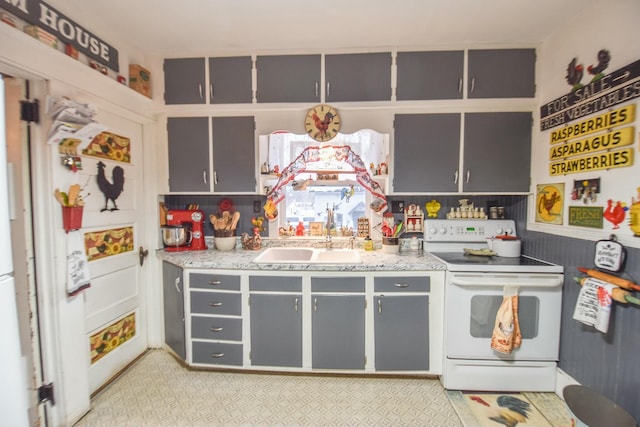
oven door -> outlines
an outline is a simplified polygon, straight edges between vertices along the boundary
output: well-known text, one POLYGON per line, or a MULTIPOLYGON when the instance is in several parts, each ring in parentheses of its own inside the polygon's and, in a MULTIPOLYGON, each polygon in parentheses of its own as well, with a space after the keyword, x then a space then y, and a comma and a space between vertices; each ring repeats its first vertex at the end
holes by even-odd
POLYGON ((558 359, 563 275, 559 274, 461 273, 447 272, 447 284, 445 290, 445 324, 446 356, 451 359, 463 359, 549 361, 558 359), (522 345, 509 354, 504 354, 491 349, 491 339, 498 309, 502 303, 505 285, 518 287, 518 317, 522 335, 522 345))

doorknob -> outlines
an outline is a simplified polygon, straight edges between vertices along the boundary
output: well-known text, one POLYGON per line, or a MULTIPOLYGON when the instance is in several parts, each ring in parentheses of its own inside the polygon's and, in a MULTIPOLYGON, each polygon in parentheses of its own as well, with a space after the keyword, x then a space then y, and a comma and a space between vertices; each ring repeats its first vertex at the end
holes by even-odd
POLYGON ((144 260, 148 255, 149 252, 141 246, 139 248, 139 258, 140 266, 143 266, 144 262, 144 260))

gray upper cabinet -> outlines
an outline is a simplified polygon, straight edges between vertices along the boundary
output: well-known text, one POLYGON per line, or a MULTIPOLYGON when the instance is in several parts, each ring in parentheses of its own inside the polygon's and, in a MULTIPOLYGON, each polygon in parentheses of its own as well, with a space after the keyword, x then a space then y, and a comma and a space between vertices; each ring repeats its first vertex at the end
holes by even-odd
POLYGON ((397 67, 397 85, 396 96, 397 100, 428 100, 451 99, 461 99, 463 92, 464 51, 430 51, 428 52, 399 52, 396 59, 397 67))
POLYGON ((362 101, 391 101, 391 72, 392 58, 390 52, 384 53, 342 54, 325 55, 325 102, 362 101))
POLYGON ((185 321, 184 298, 184 291, 183 270, 179 267, 167 262, 163 262, 163 287, 164 309, 164 330, 165 342, 181 359, 186 360, 186 355, 185 321))
POLYGON ((168 136, 169 187, 170 192, 211 192, 210 182, 209 141, 208 117, 182 117, 180 118, 168 118, 167 124, 168 136))
POLYGON ((457 175, 459 167, 461 115, 456 113, 444 114, 399 114, 395 116, 394 127, 394 150, 393 189, 394 193, 411 192, 454 192, 458 190, 457 175))
POLYGON ((468 98, 533 98, 535 94, 535 66, 536 56, 535 49, 497 49, 493 50, 468 50, 468 98))
POLYGON ((164 76, 165 90, 164 95, 166 104, 206 104, 205 58, 180 58, 178 59, 164 59, 164 76))
POLYGON ((319 102, 321 98, 321 55, 315 54, 313 55, 288 55, 258 56, 256 61, 257 87, 256 97, 258 103, 289 102, 319 102))
POLYGON ((253 115, 243 117, 212 117, 213 143, 214 187, 215 193, 240 192, 255 192, 257 187, 256 178, 255 149, 255 121, 253 115))
POLYGON ((465 114, 464 153, 464 166, 463 187, 464 191, 521 192, 529 192, 530 180, 530 171, 532 116, 531 112, 499 112, 497 113, 471 113, 465 114))
POLYGON ((209 95, 211 104, 251 103, 253 94, 252 89, 252 61, 250 56, 245 56, 241 57, 215 57, 209 58, 209 95))

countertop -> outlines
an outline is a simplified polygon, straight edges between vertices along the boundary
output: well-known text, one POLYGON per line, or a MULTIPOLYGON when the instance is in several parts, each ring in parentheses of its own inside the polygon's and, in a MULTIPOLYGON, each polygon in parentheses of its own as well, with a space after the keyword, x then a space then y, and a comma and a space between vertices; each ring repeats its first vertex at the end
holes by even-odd
MULTIPOLYGON (((163 249, 157 251, 156 256, 162 260, 167 261, 183 268, 218 269, 267 271, 409 271, 446 270, 445 264, 428 252, 409 249, 407 245, 402 245, 399 254, 391 254, 383 252, 378 245, 374 251, 364 251, 360 245, 355 247, 359 252, 363 262, 358 264, 258 264, 251 261, 268 247, 278 246, 323 247, 318 241, 273 240, 264 242, 261 250, 245 250, 239 245, 232 251, 221 251, 214 249, 212 242, 206 241, 209 249, 197 251, 168 252, 163 249)), ((340 248, 342 243, 334 242, 335 247, 340 248)))

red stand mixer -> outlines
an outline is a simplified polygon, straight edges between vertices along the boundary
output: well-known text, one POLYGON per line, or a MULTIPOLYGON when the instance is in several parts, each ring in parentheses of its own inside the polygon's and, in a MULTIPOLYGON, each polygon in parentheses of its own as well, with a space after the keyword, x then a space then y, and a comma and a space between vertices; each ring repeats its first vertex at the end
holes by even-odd
POLYGON ((163 227, 163 241, 166 246, 165 250, 170 252, 179 251, 206 250, 207 248, 204 237, 204 222, 205 216, 203 211, 199 210, 169 210, 166 215, 167 227, 163 227))

